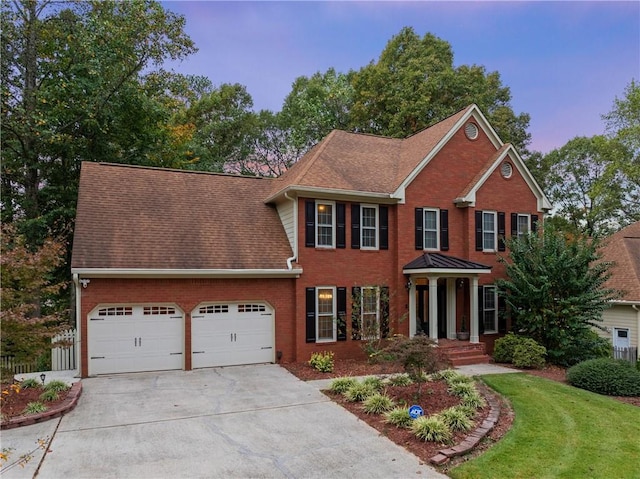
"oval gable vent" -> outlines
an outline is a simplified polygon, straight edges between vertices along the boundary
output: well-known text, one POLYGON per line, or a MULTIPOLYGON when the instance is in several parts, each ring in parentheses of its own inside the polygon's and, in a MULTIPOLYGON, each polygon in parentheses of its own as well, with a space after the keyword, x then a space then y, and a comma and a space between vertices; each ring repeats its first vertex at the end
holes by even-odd
POLYGON ((475 140, 478 136, 478 129, 477 125, 471 122, 470 122, 466 124, 465 129, 465 133, 468 139, 473 140, 475 140))
POLYGON ((505 178, 509 178, 512 176, 513 170, 512 165, 508 162, 504 162, 501 166, 501 175, 505 178))

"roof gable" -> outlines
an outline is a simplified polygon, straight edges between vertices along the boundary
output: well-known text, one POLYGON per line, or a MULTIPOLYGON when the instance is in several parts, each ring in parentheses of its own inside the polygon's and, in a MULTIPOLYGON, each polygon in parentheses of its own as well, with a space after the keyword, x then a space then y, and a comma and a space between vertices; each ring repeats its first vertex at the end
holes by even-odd
POLYGON ((291 248, 275 208, 264 204, 262 200, 270 190, 272 182, 268 179, 87 162, 82 164, 71 269, 89 269, 94 268, 132 270, 258 270, 287 268, 287 258, 292 256, 291 248))

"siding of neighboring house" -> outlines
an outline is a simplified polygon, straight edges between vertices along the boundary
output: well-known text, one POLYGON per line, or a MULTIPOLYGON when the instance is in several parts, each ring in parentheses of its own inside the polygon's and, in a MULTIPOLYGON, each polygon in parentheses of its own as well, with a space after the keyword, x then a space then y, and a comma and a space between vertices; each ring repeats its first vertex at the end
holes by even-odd
POLYGON ((630 335, 630 347, 638 347, 639 341, 639 317, 638 312, 628 305, 617 305, 611 307, 603 313, 603 319, 602 326, 606 327, 608 331, 596 330, 599 335, 612 341, 613 328, 625 328, 629 329, 630 335))

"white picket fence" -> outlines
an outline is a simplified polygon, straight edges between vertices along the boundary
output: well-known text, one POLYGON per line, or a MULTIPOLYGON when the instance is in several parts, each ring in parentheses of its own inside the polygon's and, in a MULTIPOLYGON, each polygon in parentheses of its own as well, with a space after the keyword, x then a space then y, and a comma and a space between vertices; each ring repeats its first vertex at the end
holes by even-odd
MULTIPOLYGON (((51 339, 53 343, 63 341, 70 343, 69 347, 56 347, 51 349, 51 371, 76 370, 76 329, 70 329, 51 339)), ((23 374, 27 373, 38 372, 38 363, 34 361, 29 363, 15 363, 13 357, 3 356, 0 359, 0 367, 13 370, 15 374, 23 374)))
POLYGON ((76 329, 70 329, 51 339, 52 342, 63 341, 71 343, 69 347, 62 348, 58 347, 52 348, 51 353, 51 357, 52 371, 72 370, 76 369, 76 329))
POLYGON ((613 355, 614 359, 618 359, 627 361, 635 365, 638 360, 638 347, 613 347, 613 355))

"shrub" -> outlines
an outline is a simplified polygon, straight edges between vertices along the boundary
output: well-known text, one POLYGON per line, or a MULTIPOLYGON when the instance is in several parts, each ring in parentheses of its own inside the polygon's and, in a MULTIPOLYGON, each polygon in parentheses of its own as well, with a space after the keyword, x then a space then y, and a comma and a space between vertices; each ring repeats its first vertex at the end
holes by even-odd
POLYGON ((460 397, 464 397, 476 392, 475 386, 473 383, 463 382, 455 382, 448 387, 448 392, 453 395, 460 397))
POLYGON ((55 401, 59 399, 59 392, 53 389, 48 389, 50 390, 44 390, 44 392, 38 398, 42 401, 47 402, 55 401))
POLYGON ((312 354, 308 364, 320 372, 332 372, 334 367, 334 353, 330 351, 325 351, 321 352, 316 352, 312 354))
POLYGON ((467 431, 471 429, 474 423, 467 413, 467 408, 461 408, 456 406, 447 409, 437 414, 452 431, 467 431))
POLYGON ((607 358, 612 356, 612 344, 609 339, 599 336, 593 329, 588 329, 574 333, 563 343, 563 348, 556 350, 548 351, 548 359, 555 364, 566 366, 572 366, 576 364, 590 359, 603 358, 607 358))
POLYGON ((485 399, 476 391, 472 393, 461 397, 461 405, 465 407, 474 408, 472 409, 477 409, 485 407, 486 403, 485 399))
POLYGON ((359 402, 364 400, 368 397, 372 395, 376 392, 370 385, 362 383, 356 383, 347 389, 343 394, 346 400, 350 402, 359 402))
POLYGON ((405 373, 401 373, 403 374, 399 374, 391 376, 387 379, 388 384, 392 386, 407 386, 413 383, 413 381, 409 375, 405 373))
POLYGON ((45 391, 51 391, 60 392, 67 391, 70 387, 68 384, 63 381, 59 380, 53 380, 46 384, 44 388, 45 391))
POLYGON ((446 444, 450 443, 453 437, 451 430, 439 416, 428 416, 430 417, 421 416, 414 420, 411 426, 411 431, 419 438, 425 441, 436 442, 446 444))
POLYGON ((452 386, 456 384, 474 384, 474 380, 470 377, 465 375, 459 374, 455 374, 457 375, 450 375, 447 380, 445 378, 446 383, 450 386, 452 386))
POLYGON ((20 384, 23 389, 34 388, 39 388, 41 384, 41 383, 34 378, 29 378, 24 380, 20 383, 20 384))
POLYGON ((495 362, 502 363, 512 363, 514 350, 519 343, 520 345, 521 337, 511 332, 503 337, 496 340, 494 344, 493 358, 495 362))
POLYGON ((40 402, 29 402, 25 408, 22 413, 25 414, 34 414, 44 412, 48 409, 47 408, 46 406, 40 402))
POLYGON ((640 372, 627 362, 608 358, 599 358, 582 362, 572 367, 567 370, 567 381, 573 386, 601 394, 617 396, 640 396, 640 372))
POLYGON ((513 353, 513 365, 519 368, 530 368, 541 369, 545 364, 546 348, 530 338, 523 338, 522 342, 515 346, 513 353))
POLYGON ((383 380, 379 377, 375 376, 366 376, 362 381, 363 384, 369 386, 375 391, 380 391, 384 386, 383 380))
POLYGON ((454 369, 442 369, 431 374, 432 379, 437 380, 441 379, 447 381, 451 380, 452 378, 465 377, 454 369))
POLYGON ((351 377, 342 377, 334 379, 330 384, 329 390, 335 393, 343 394, 348 388, 354 385, 358 382, 355 378, 351 377))
POLYGON ((393 425, 397 427, 408 428, 412 425, 413 421, 409 413, 409 408, 404 408, 397 407, 385 413, 385 418, 386 422, 393 425))
POLYGON ((395 407, 395 403, 389 396, 380 393, 376 393, 366 398, 363 403, 363 410, 368 414, 380 414, 384 412, 389 411, 395 407))

